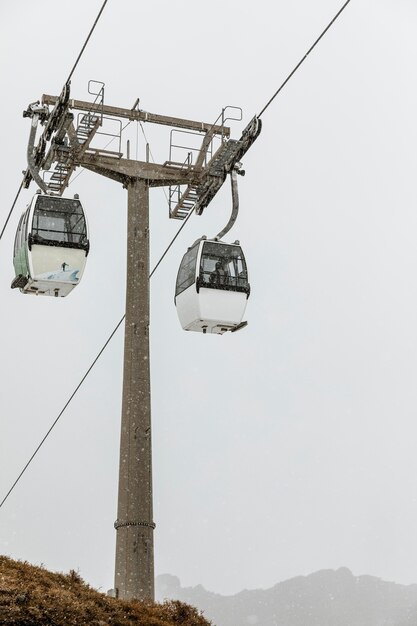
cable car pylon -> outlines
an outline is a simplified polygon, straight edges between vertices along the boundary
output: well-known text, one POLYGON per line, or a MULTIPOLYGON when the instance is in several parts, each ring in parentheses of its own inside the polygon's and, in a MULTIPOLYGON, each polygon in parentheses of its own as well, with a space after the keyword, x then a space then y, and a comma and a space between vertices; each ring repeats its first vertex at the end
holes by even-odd
MULTIPOLYGON (((118 506, 116 523, 115 595, 123 599, 153 600, 154 596, 154 570, 152 482, 151 417, 149 327, 149 188, 161 186, 184 186, 190 189, 195 212, 200 215, 221 187, 226 178, 259 134, 261 126, 257 117, 250 121, 239 140, 230 139, 230 130, 227 126, 150 113, 134 107, 129 109, 107 105, 104 101, 104 85, 96 92, 88 90, 97 97, 92 103, 69 98, 69 82, 60 96, 43 95, 40 103, 25 112, 32 120, 32 126, 45 126, 36 146, 36 134, 31 130, 27 170, 24 180, 24 188, 32 182, 46 181, 43 195, 54 201, 61 200, 73 172, 79 166, 120 183, 128 191, 126 303, 123 388, 120 449, 118 506), (94 138, 101 133, 101 125, 109 119, 152 123, 193 132, 201 137, 201 147, 195 164, 166 161, 161 164, 131 158, 121 153, 93 147, 94 138), (215 139, 221 144, 215 152, 211 149, 215 139), (73 111, 79 111, 76 124, 73 111)), ((249 291, 245 259, 238 243, 228 244, 215 240, 203 242, 208 247, 202 255, 209 266, 213 265, 213 250, 227 252, 230 273, 235 272, 234 294, 246 301, 249 291)), ((201 275, 201 291, 206 290, 203 284, 206 278, 213 293, 224 287, 224 295, 232 285, 223 285, 220 276, 217 286, 204 269, 201 275)))

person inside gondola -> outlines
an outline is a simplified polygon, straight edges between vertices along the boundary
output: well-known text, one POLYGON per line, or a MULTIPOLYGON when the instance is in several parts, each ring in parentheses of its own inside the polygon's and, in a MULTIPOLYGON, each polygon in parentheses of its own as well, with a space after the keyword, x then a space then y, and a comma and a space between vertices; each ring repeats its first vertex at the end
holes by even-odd
POLYGON ((221 261, 217 261, 215 265, 215 269, 210 275, 210 283, 214 285, 217 285, 222 286, 226 284, 226 273, 222 265, 221 261))

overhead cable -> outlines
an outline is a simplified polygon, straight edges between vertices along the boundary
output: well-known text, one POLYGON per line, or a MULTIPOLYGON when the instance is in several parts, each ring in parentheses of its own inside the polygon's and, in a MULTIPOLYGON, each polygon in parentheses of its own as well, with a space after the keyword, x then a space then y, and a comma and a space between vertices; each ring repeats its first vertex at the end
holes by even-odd
MULTIPOLYGON (((0 503, 0 508, 2 507, 24 474, 46 440, 52 431, 93 368, 103 352, 125 319, 125 315, 123 315, 92 363, 63 408, 52 424, 26 464, 3 499, 0 503)), ((257 116, 259 119, 265 111, 280 92, 299 68, 340 15, 350 2, 352 0, 347 0, 332 20, 312 45, 304 56, 269 100, 257 116)), ((153 276, 155 272, 184 227, 194 210, 194 208, 188 215, 150 274, 149 279, 153 276)), ((69 81, 73 73, 104 8, 108 0, 105 0, 101 9, 73 68, 68 78, 67 82, 69 81)), ((23 180, 6 222, 0 235, 0 240, 4 231, 20 192, 23 185, 23 180)), ((142 124, 141 123, 142 132, 146 138, 142 124)))
POLYGON ((0 235, 0 240, 1 240, 13 211, 21 191, 23 187, 23 178, 22 181, 20 185, 14 200, 11 208, 8 215, 1 232, 0 235))
MULTIPOLYGON (((67 79, 66 84, 69 82, 80 60, 83 53, 94 30, 108 1, 109 0, 105 0, 97 16, 93 25, 85 42, 67 79)), ((23 178, 13 203, 3 227, 0 236, 0 240, 1 240, 13 211, 19 196, 22 190, 24 178, 23 178)), ((24 176, 25 178, 26 173, 25 171, 24 176)))
POLYGON ((106 5, 108 1, 109 0, 105 0, 88 35, 72 69, 67 79, 66 83, 68 83, 70 80, 86 47, 93 32, 97 24, 106 5))
POLYGON ((276 97, 288 82, 303 63, 311 52, 316 46, 347 6, 351 0, 347 0, 331 21, 316 40, 303 57, 287 77, 281 85, 266 104, 257 116, 259 118, 269 106, 276 97))
POLYGON ((193 214, 195 207, 194 207, 187 216, 183 222, 183 223, 172 240, 155 266, 150 275, 149 278, 151 278, 162 261, 175 241, 186 224, 192 214, 193 214))
POLYGON ((64 406, 33 453, 3 499, 0 504, 0 508, 1 508, 24 474, 46 440, 51 432, 74 397, 91 371, 101 355, 122 323, 125 316, 123 316, 97 355, 85 374, 64 406))
MULTIPOLYGON (((13 491, 43 445, 67 408, 96 364, 102 354, 125 319, 125 314, 124 314, 106 341, 77 386, 60 412, 53 422, 25 465, 8 491, 0 503, 0 510, 6 501, 13 491)), ((157 263, 149 275, 149 279, 151 279, 163 259, 186 224, 193 211, 191 211, 181 226, 157 263)))

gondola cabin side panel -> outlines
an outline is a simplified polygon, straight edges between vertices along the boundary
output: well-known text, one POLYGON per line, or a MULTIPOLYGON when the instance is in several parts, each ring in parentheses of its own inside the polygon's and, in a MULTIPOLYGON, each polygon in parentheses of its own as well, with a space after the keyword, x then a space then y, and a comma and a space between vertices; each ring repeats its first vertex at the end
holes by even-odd
POLYGON ((84 271, 89 248, 88 227, 82 206, 77 195, 72 199, 36 194, 19 224, 15 241, 14 257, 15 277, 12 283, 12 288, 18 287, 22 293, 60 297, 66 296, 80 281, 84 271))
POLYGON ((29 272, 29 267, 27 249, 24 233, 29 213, 29 209, 21 215, 21 216, 16 234, 14 245, 14 253, 13 260, 16 276, 27 276, 29 272))
POLYGON ((247 297, 245 293, 241 293, 203 288, 200 288, 199 297, 199 301, 200 317, 208 322, 209 325, 225 327, 229 330, 229 326, 234 326, 241 323, 246 309, 247 301, 247 297))
POLYGON ((84 251, 76 249, 32 244, 30 256, 30 274, 33 278, 33 281, 40 291, 48 291, 58 288, 55 283, 59 283, 60 296, 67 295, 81 280, 85 267, 86 256, 84 251))

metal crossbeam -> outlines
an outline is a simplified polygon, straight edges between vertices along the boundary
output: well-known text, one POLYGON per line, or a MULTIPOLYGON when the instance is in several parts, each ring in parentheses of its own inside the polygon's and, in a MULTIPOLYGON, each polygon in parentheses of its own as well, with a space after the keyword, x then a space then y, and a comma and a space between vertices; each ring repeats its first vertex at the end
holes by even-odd
MULTIPOLYGON (((230 128, 228 127, 174 117, 155 114, 139 110, 134 110, 111 106, 105 104, 97 105, 97 111, 105 115, 126 119, 133 121, 139 121, 164 125, 191 130, 205 132, 209 132, 226 137, 230 137, 230 128)), ((69 99, 68 104, 70 109, 94 111, 94 107, 91 102, 69 99)), ((44 94, 42 97, 42 104, 50 106, 55 105, 60 97, 44 94)))
POLYGON ((201 179, 201 174, 192 169, 183 169, 167 165, 163 165, 126 159, 120 159, 100 154, 95 154, 93 150, 88 150, 78 159, 76 156, 77 164, 85 168, 123 183, 127 183, 129 179, 139 179, 146 180, 151 187, 162 186, 166 186, 172 184, 198 184, 201 179))

